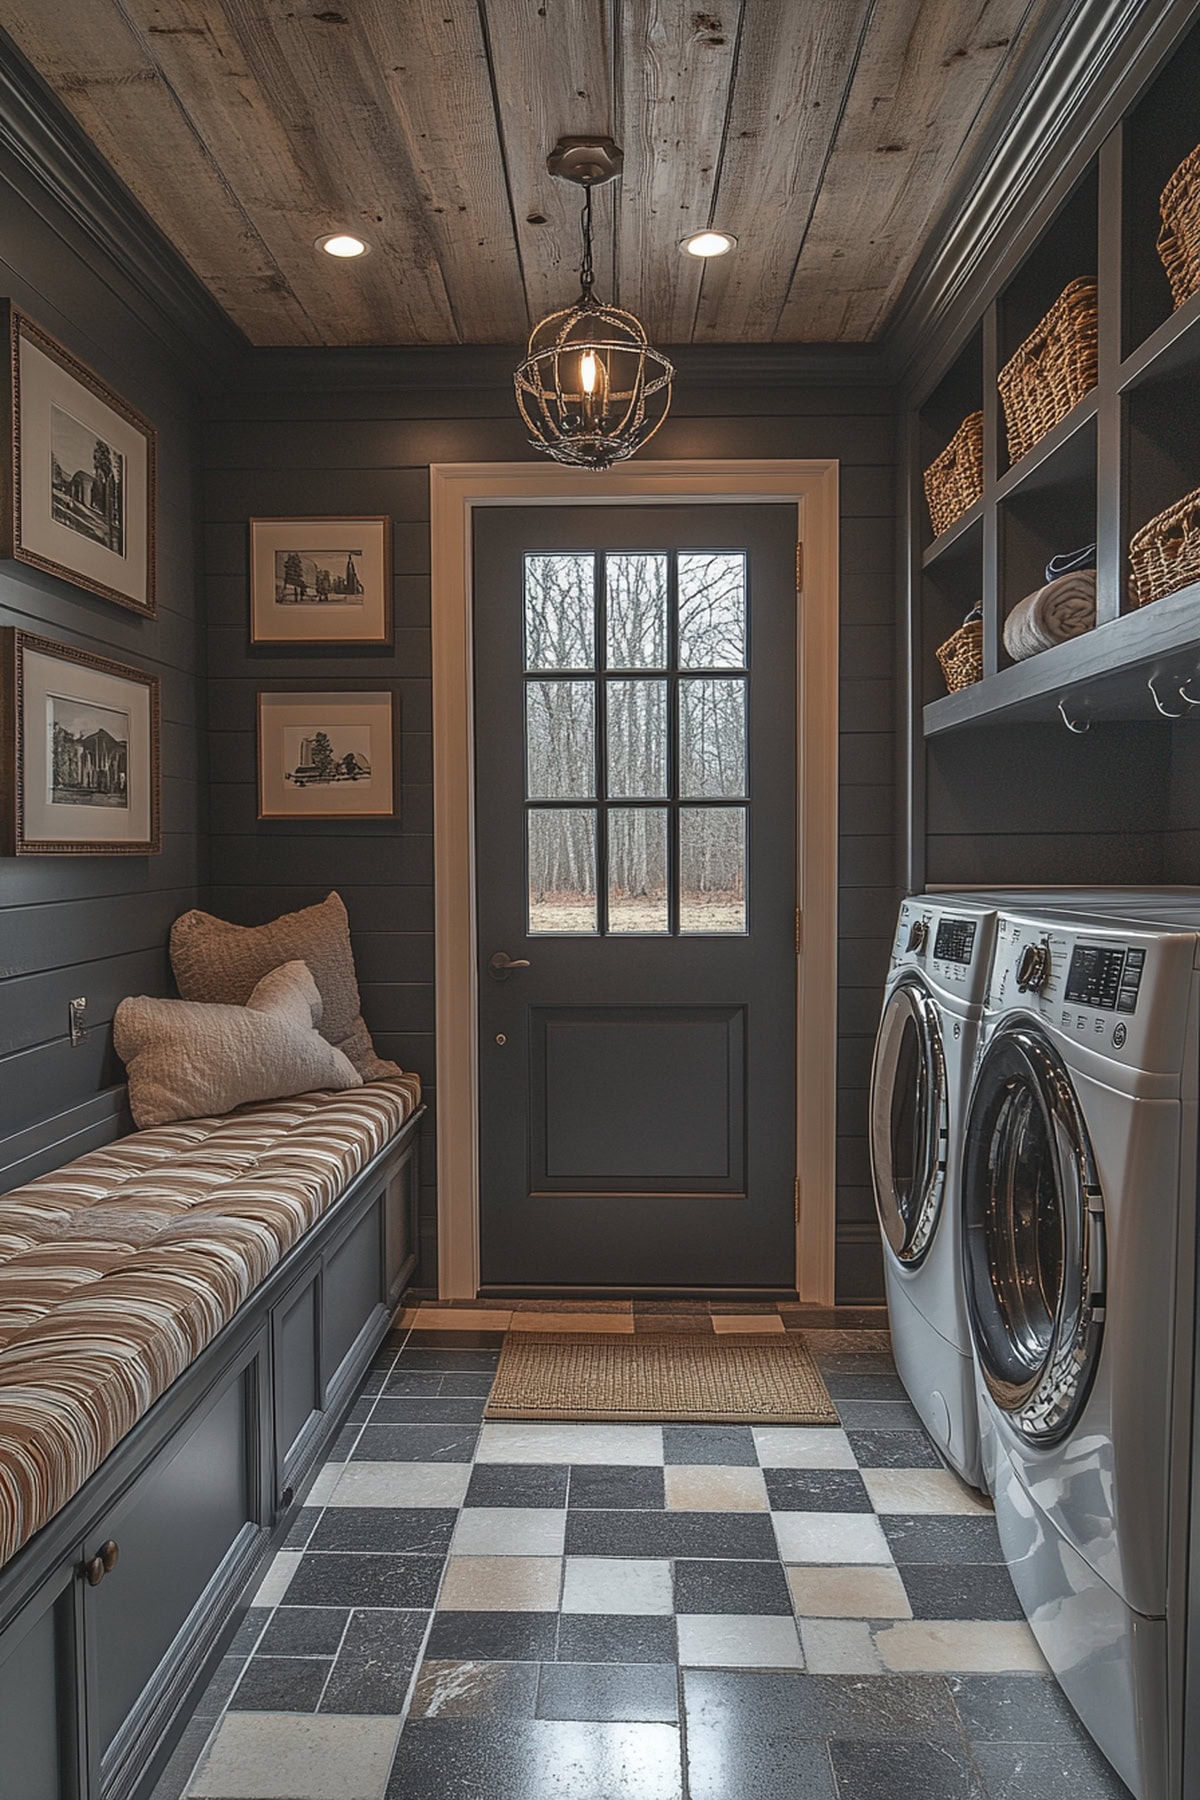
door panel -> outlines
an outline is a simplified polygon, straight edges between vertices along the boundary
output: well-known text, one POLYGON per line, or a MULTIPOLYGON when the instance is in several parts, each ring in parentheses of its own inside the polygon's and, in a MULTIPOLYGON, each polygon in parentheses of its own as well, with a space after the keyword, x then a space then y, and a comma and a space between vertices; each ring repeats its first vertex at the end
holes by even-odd
POLYGON ((794 1280, 796 599, 794 506, 482 508, 475 515, 475 713, 480 1010, 481 1235, 483 1285, 522 1288, 792 1287, 794 1280), (501 952, 513 966, 489 967, 501 952))

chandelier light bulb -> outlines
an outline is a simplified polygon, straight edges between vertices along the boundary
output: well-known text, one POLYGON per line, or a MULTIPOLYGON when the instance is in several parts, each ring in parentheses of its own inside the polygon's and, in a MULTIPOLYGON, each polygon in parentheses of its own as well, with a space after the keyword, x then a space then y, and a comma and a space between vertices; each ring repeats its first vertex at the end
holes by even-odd
POLYGON ((593 351, 587 350, 582 355, 580 365, 580 375, 583 392, 588 395, 592 395, 596 389, 598 373, 596 356, 593 351))

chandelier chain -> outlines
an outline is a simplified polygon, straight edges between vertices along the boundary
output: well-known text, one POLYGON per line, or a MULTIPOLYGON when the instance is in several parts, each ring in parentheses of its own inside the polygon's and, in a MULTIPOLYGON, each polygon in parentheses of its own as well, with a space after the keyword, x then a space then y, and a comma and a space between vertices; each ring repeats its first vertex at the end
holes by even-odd
POLYGON ((581 216, 581 223, 583 239, 583 252, 580 271, 581 287, 581 297, 586 300, 591 300, 594 278, 592 239, 592 186, 588 182, 584 187, 585 198, 581 216))

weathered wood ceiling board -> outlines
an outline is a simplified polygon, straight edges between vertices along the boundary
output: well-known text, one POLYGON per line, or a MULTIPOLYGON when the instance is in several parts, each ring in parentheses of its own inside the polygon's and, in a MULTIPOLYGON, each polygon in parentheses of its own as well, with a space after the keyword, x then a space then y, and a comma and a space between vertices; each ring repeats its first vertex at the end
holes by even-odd
POLYGON ((571 302, 577 293, 580 193, 549 176, 544 158, 560 134, 611 133, 626 151, 623 180, 596 196, 598 290, 636 309, 659 342, 867 341, 879 335, 921 246, 981 138, 1021 78, 1021 54, 1040 21, 1062 9, 1062 0, 723 0, 707 12, 687 0, 292 0, 0 0, 0 22, 230 316, 256 345, 517 343, 543 313, 571 302), (704 265, 679 253, 678 238, 713 221, 740 235, 735 255, 704 265), (313 248, 319 234, 354 229, 373 246, 369 257, 340 265, 313 248))

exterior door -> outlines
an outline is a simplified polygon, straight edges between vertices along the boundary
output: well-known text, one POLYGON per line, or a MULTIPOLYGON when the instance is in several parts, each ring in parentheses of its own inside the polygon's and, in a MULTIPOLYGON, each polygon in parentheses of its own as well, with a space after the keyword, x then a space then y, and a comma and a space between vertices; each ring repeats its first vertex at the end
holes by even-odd
POLYGON ((794 1286, 796 613, 794 506, 478 508, 475 515, 475 745, 480 1027, 481 1273, 488 1290, 790 1289, 794 1286))

